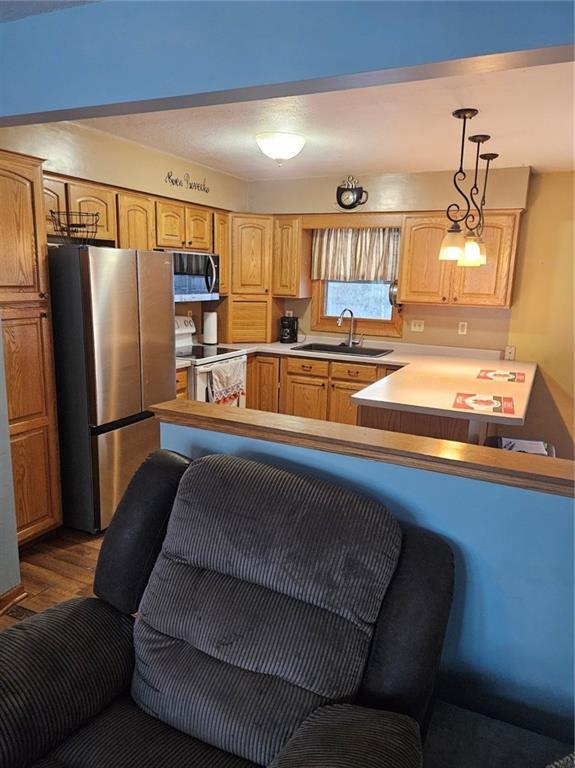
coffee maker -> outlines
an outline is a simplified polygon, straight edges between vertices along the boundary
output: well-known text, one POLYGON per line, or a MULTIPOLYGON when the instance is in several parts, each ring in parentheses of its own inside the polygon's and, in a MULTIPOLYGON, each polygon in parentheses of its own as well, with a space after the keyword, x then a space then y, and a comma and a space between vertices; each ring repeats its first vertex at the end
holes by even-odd
POLYGON ((295 343, 298 339, 298 318, 293 316, 282 316, 280 319, 280 342, 285 343, 295 343))

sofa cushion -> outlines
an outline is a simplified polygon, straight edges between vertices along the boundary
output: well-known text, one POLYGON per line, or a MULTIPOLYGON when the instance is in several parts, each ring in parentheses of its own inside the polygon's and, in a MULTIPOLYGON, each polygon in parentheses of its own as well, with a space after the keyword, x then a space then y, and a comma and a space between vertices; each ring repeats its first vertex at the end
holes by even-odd
POLYGON ((194 462, 182 478, 162 549, 143 596, 135 629, 136 667, 131 691, 135 699, 147 712, 213 746, 260 764, 269 763, 303 719, 323 703, 354 698, 360 684, 376 620, 400 554, 401 530, 383 505, 331 484, 232 456, 208 456, 194 462))
POLYGON ((42 760, 34 764, 32 768, 157 768, 161 766, 168 768, 253 768, 253 764, 204 744, 144 713, 127 695, 116 700, 99 715, 91 720, 42 760))

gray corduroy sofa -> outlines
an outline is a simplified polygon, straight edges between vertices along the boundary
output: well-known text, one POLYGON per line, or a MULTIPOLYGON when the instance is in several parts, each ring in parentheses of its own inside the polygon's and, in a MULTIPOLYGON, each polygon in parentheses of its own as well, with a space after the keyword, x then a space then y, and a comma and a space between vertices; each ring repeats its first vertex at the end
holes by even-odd
POLYGON ((453 564, 451 549, 434 535, 400 525, 380 503, 320 480, 231 456, 208 456, 193 462, 169 451, 157 451, 137 471, 104 538, 93 588, 98 597, 68 601, 0 633, 0 768, 72 768, 255 768, 414 768, 421 765, 421 734, 425 729, 452 596, 453 564))

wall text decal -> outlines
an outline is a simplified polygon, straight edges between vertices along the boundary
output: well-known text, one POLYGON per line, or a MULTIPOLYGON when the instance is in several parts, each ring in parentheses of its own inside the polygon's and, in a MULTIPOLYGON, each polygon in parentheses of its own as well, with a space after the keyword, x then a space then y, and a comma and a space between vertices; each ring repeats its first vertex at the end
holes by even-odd
POLYGON ((210 192, 210 188, 206 183, 206 177, 201 181, 194 180, 191 178, 189 173, 185 173, 182 177, 175 175, 173 171, 169 170, 166 174, 164 180, 169 186, 183 188, 196 191, 203 192, 207 194, 210 192))

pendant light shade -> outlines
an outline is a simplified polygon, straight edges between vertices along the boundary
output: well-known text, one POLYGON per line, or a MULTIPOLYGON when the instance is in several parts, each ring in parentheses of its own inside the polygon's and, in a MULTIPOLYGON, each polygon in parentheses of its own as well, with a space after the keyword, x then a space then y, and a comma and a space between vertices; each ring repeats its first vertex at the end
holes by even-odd
POLYGON ((441 244, 439 256, 439 260, 448 261, 457 261, 462 258, 465 244, 465 238, 458 224, 453 224, 446 233, 441 244))
POLYGON ((277 132, 267 132, 256 135, 256 141, 263 154, 277 162, 281 165, 282 161, 291 159, 301 152, 306 142, 305 137, 296 134, 277 132))
POLYGON ((457 265, 464 267, 478 267, 482 265, 481 250, 479 240, 476 236, 467 236, 465 239, 465 244, 461 258, 458 260, 457 265))
POLYGON ((495 153, 481 153, 481 146, 490 139, 490 135, 477 133, 467 138, 475 147, 475 159, 473 181, 467 194, 463 186, 467 176, 464 166, 465 143, 467 122, 479 114, 476 108, 463 108, 454 111, 452 116, 462 121, 462 128, 459 166, 453 177, 453 184, 461 200, 447 206, 446 215, 451 224, 441 244, 438 260, 456 260, 459 267, 475 267, 487 264, 487 254, 482 238, 485 221, 484 208, 485 210, 487 183, 490 163, 499 156, 495 153), (482 194, 480 189, 479 172, 480 160, 486 161, 482 194), (462 225, 466 231, 464 238, 461 230, 462 225))

